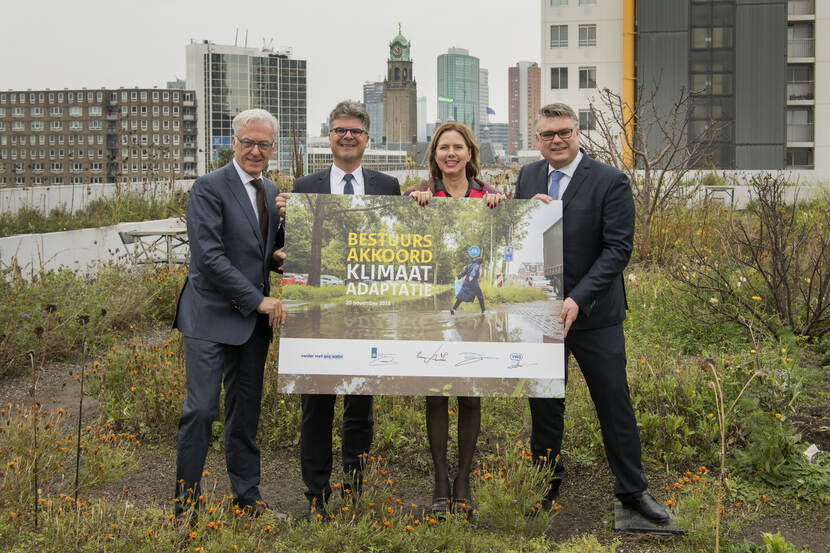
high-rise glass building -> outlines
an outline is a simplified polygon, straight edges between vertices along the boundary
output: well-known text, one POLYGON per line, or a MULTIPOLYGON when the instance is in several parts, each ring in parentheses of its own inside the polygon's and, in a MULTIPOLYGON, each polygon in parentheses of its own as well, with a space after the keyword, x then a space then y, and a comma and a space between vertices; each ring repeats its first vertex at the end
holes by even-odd
POLYGON ((382 144, 383 138, 383 81, 372 82, 366 81, 363 86, 363 104, 370 118, 370 137, 373 144, 378 145, 382 144))
POLYGON ((478 137, 480 114, 479 58, 470 55, 467 49, 453 47, 448 49, 446 54, 439 55, 437 60, 438 102, 438 118, 442 123, 451 120, 463 123, 470 127, 474 134, 478 137))
POLYGON ((279 122, 278 145, 269 164, 270 170, 293 171, 297 157, 302 157, 305 147, 307 124, 307 97, 306 60, 292 59, 290 51, 280 51, 215 44, 208 41, 192 41, 186 48, 186 88, 195 90, 200 116, 197 133, 199 174, 204 174, 220 149, 231 147, 232 118, 244 109, 261 108, 273 114, 279 122))

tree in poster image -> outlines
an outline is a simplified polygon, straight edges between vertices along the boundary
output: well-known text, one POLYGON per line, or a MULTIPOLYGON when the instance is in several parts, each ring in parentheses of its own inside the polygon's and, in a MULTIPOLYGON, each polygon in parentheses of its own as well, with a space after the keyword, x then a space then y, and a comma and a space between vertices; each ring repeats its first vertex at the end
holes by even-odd
POLYGON ((396 212, 394 231, 401 234, 415 232, 442 238, 433 240, 432 251, 433 255, 432 266, 433 284, 439 283, 444 284, 452 282, 455 276, 457 262, 455 249, 450 250, 449 245, 444 238, 449 235, 455 235, 456 231, 455 227, 463 206, 461 202, 455 201, 444 202, 442 197, 433 200, 426 206, 421 206, 410 198, 406 198, 403 205, 396 212))
MULTIPOLYGON (((466 252, 470 245, 478 245, 485 259, 485 267, 489 264, 488 258, 491 251, 495 253, 503 246, 511 244, 517 249, 521 249, 523 241, 527 234, 527 227, 529 223, 527 216, 537 205, 531 201, 503 201, 496 209, 491 209, 482 202, 477 202, 477 208, 465 210, 455 223, 456 231, 455 237, 458 252, 461 257, 458 264, 465 264, 470 260, 466 252), (513 226, 512 241, 510 231, 513 226)), ((501 272, 504 273, 505 267, 501 266, 501 272)))
POLYGON ((308 273, 307 285, 312 286, 319 286, 323 267, 335 274, 343 269, 347 252, 343 238, 356 229, 367 231, 382 228, 381 217, 391 212, 392 206, 388 198, 362 197, 363 207, 351 208, 354 197, 338 195, 316 194, 298 194, 299 201, 292 203, 286 214, 286 226, 289 230, 290 239, 286 241, 286 253, 291 265, 292 270, 308 273), (310 229, 310 232, 293 231, 290 229, 310 229))

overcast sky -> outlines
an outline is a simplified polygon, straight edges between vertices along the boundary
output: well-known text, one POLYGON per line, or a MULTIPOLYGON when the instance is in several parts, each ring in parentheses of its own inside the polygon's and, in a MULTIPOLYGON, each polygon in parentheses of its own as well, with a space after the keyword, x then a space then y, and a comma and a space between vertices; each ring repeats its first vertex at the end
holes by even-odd
POLYGON ((48 0, 37 2, 23 0, 9 3, 4 9, 4 24, 0 39, 0 89, 160 87, 176 77, 185 78, 185 47, 192 39, 232 45, 238 30, 237 44, 243 45, 246 33, 248 47, 262 47, 264 41, 277 49, 292 48, 294 56, 308 61, 308 132, 317 135, 321 124, 337 101, 347 98, 362 101, 362 82, 381 79, 385 73, 389 42, 397 33, 397 23, 412 44, 413 71, 418 87, 418 96, 427 96, 428 121, 434 121, 437 113, 437 56, 452 46, 468 49, 489 72, 490 106, 497 112, 492 121, 507 122, 507 68, 520 60, 540 61, 539 0, 498 1, 390 0, 333 1, 321 0, 219 2, 214 0, 75 0, 48 0))

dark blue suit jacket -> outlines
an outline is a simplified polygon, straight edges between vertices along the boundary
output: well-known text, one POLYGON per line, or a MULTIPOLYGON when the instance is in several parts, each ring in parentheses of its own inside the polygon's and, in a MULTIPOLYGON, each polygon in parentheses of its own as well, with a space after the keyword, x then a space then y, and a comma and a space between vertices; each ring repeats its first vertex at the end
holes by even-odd
POLYGON ((250 198, 232 162, 222 168, 198 178, 191 189, 186 211, 187 227, 190 250, 190 262, 188 276, 180 295, 173 326, 181 331, 184 336, 233 345, 245 344, 253 332, 257 317, 256 309, 266 295, 270 294, 269 270, 278 270, 273 260, 273 252, 283 246, 284 236, 275 204, 278 188, 269 179, 263 179, 266 206, 269 216, 268 236, 263 239, 250 198))
MULTIPOLYGON (((362 168, 364 180, 365 195, 401 195, 400 187, 397 178, 375 171, 364 168, 362 168)), ((300 178, 294 181, 293 192, 300 193, 316 193, 331 194, 330 176, 331 168, 328 168, 300 178)))
MULTIPOLYGON (((624 321, 627 307, 622 271, 628 263, 633 249, 634 225, 634 203, 628 177, 618 170, 584 155, 563 195, 563 241, 564 295, 573 299, 580 308, 577 320, 572 325, 573 330, 608 327, 624 321)), ((543 160, 523 166, 518 177, 515 198, 528 199, 535 195, 548 193, 547 160, 543 160)))

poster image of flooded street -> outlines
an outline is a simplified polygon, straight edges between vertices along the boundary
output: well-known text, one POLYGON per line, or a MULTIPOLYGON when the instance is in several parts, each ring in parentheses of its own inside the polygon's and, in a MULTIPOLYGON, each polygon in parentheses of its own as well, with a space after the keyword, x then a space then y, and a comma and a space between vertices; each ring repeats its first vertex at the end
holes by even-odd
POLYGON ((476 199, 433 198, 426 207, 406 197, 294 194, 289 200, 286 218, 286 260, 282 279, 283 299, 289 317, 281 332, 279 366, 281 391, 291 393, 438 394, 494 396, 507 395, 558 397, 564 394, 564 347, 560 322, 562 269, 561 203, 509 199, 492 209, 476 199))

